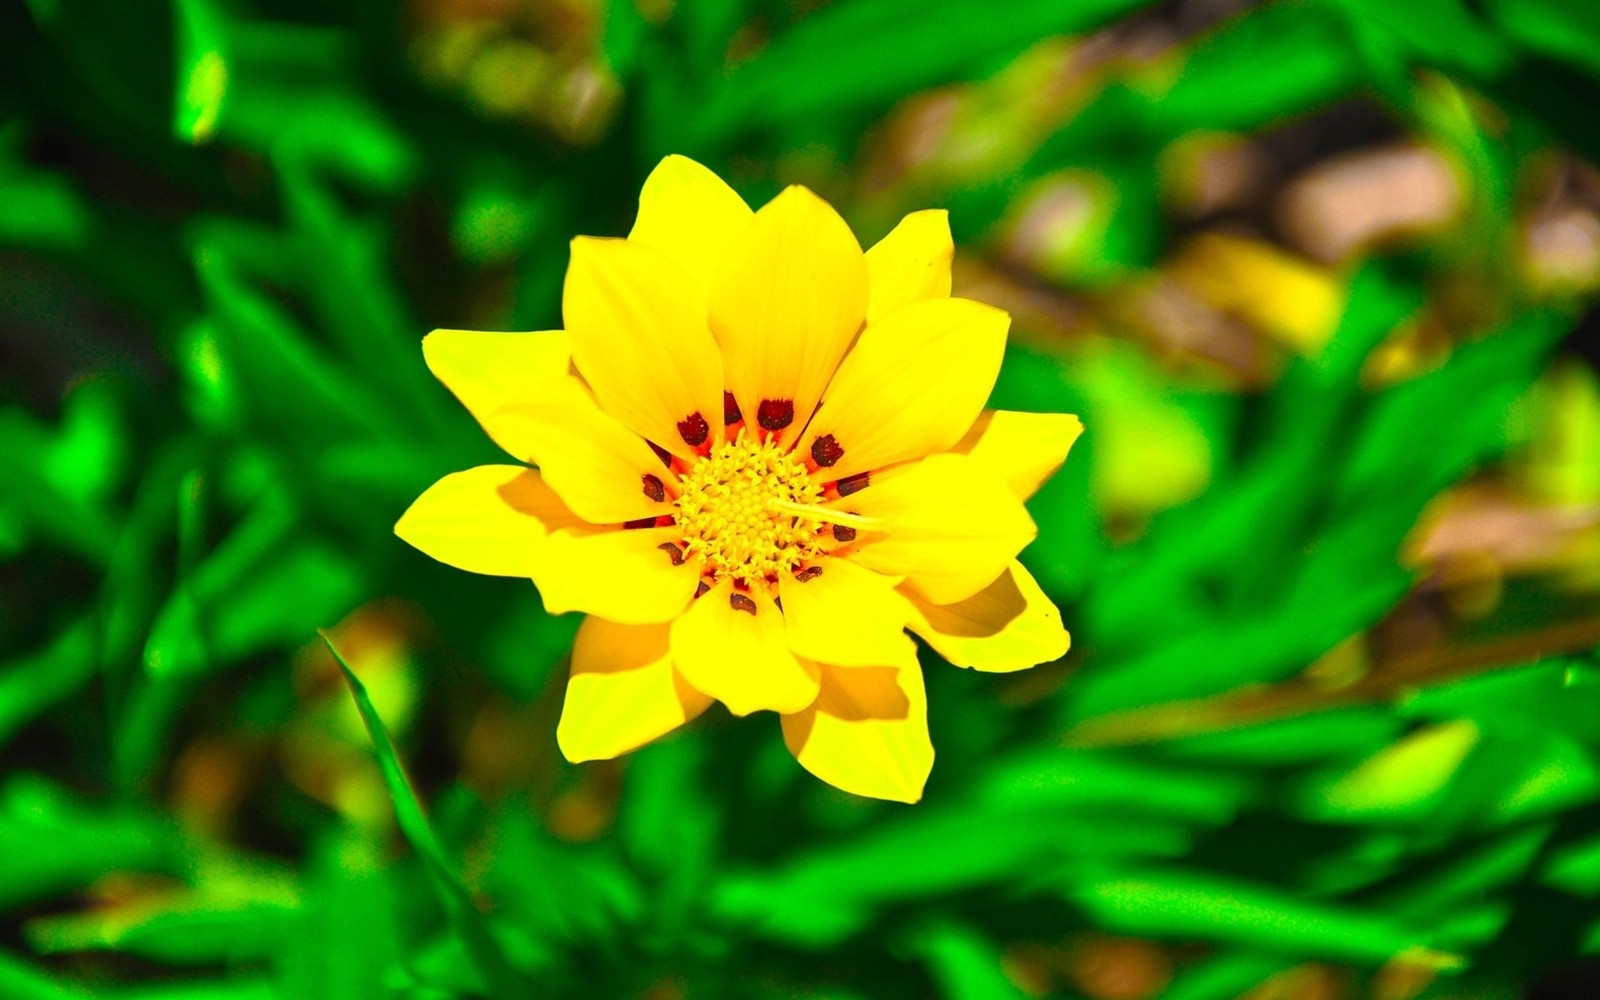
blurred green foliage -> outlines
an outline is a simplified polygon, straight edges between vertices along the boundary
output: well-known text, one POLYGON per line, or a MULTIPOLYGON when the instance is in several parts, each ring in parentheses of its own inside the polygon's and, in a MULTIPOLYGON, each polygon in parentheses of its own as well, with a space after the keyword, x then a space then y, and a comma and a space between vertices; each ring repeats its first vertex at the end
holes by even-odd
POLYGON ((176 1, 129 10, 106 0, 30 0, 0 10, 0 998, 156 998, 557 996, 1082 997, 1088 1000, 1597 997, 1600 935, 1600 415, 1589 299, 1600 278, 1600 43, 1600 8, 1561 0, 1245 2, 789 0, 176 1), (928 664, 936 769, 924 803, 910 809, 852 799, 804 776, 768 726, 712 715, 618 764, 566 766, 552 736, 575 621, 545 615, 532 588, 437 567, 390 536, 395 517, 431 480, 494 452, 423 367, 417 341, 429 328, 540 329, 556 325, 569 237, 625 232, 643 174, 669 151, 701 158, 757 202, 791 181, 816 187, 871 241, 906 210, 946 205, 960 244, 956 290, 1010 308, 1017 321, 995 405, 1081 412, 1090 433, 1032 506, 1042 534, 1024 558, 1064 610, 1077 642, 1067 661, 1006 678, 928 664))

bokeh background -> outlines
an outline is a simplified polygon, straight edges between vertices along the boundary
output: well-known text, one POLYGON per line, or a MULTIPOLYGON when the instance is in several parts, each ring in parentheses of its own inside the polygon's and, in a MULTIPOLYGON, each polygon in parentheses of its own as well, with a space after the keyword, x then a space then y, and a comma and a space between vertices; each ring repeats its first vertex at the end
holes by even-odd
POLYGON ((1176 0, 348 0, 6 0, 0 27, 0 998, 754 997, 1147 1000, 1495 1000, 1600 997, 1600 319, 1600 7, 1575 0, 1176 0), (438 475, 497 457, 487 440, 423 367, 418 340, 432 327, 533 330, 556 327, 569 237, 626 233, 647 170, 670 151, 702 159, 755 203, 800 182, 837 204, 868 244, 910 209, 948 207, 957 238, 956 291, 1010 309, 1015 325, 995 405, 1081 413, 1089 431, 1031 508, 1042 532, 1023 559, 1062 607, 1076 643, 1066 660, 1003 677, 926 663, 937 764, 922 805, 855 800, 803 774, 767 716, 735 721, 718 707, 683 733, 616 763, 567 766, 553 741, 574 621, 545 615, 534 587, 439 567, 391 536, 398 513, 438 475), (315 633, 322 627, 363 681, 359 704, 315 633))

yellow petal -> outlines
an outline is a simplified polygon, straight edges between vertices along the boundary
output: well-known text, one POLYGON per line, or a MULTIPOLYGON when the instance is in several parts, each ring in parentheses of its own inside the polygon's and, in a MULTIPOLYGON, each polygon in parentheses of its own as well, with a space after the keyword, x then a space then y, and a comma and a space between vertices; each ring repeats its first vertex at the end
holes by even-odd
POLYGON ((780 581, 780 595, 790 648, 799 655, 814 660, 846 666, 872 666, 895 662, 904 645, 903 629, 911 610, 906 599, 894 589, 898 581, 841 559, 822 558, 804 576, 785 575, 780 581))
POLYGON ((452 566, 474 572, 531 578, 539 589, 547 610, 554 614, 579 610, 629 625, 669 621, 684 609, 698 584, 700 563, 689 558, 676 565, 672 554, 659 548, 678 539, 673 528, 624 529, 590 524, 573 513, 536 471, 510 466, 485 466, 447 476, 424 493, 401 518, 395 533, 421 551, 452 566))
POLYGON ((723 404, 721 355, 706 323, 704 300, 685 271, 659 250, 630 240, 575 238, 564 289, 563 312, 576 366, 604 410, 634 432, 687 459, 719 429, 723 404))
POLYGON ((900 306, 925 299, 944 298, 950 295, 953 242, 948 223, 948 213, 943 210, 925 210, 909 214, 886 236, 866 253, 869 275, 869 292, 866 316, 869 325, 900 306))
POLYGON ((915 611, 909 626, 943 657, 955 665, 990 672, 1012 672, 1061 658, 1070 647, 1070 636, 1062 626, 1059 611, 1020 562, 1014 562, 995 582, 963 601, 940 606, 912 597, 915 611))
POLYGON ((571 358, 570 340, 564 331, 524 333, 483 332, 440 329, 427 334, 422 343, 424 358, 430 370, 460 401, 498 444, 513 452, 491 421, 491 415, 511 404, 539 398, 546 383, 567 376, 571 358))
POLYGON ((1020 499, 984 467, 967 456, 947 453, 933 455, 870 481, 868 486, 833 505, 877 520, 878 527, 851 556, 856 562, 885 574, 903 576, 927 601, 946 605, 970 597, 994 581, 1037 532, 1020 499))
POLYGON ((539 399, 519 402, 490 414, 487 422, 498 428, 503 444, 514 456, 539 466, 543 477, 577 515, 593 523, 617 523, 670 513, 670 503, 653 500, 647 491, 647 476, 666 486, 674 478, 642 439, 599 408, 590 392, 578 379, 569 376, 545 384, 539 399))
POLYGON ((625 627, 590 615, 580 626, 574 641, 571 670, 557 732, 557 742, 564 756, 573 763, 614 757, 640 747, 695 718, 708 707, 712 700, 689 687, 672 669, 668 648, 669 627, 665 624, 625 627))
POLYGON ((483 466, 445 476, 423 493, 400 518, 394 529, 398 537, 435 559, 468 572, 525 578, 533 576, 537 547, 553 527, 564 524, 571 515, 534 471, 518 466, 483 466))
POLYGON ((696 294, 703 300, 713 277, 732 248, 748 228, 754 215, 739 195, 711 171, 693 160, 672 154, 663 159, 645 181, 641 192, 639 212, 628 241, 643 244, 667 254, 692 277, 696 294))
POLYGON ((867 294, 867 270, 864 255, 847 225, 833 209, 806 188, 789 187, 760 210, 713 283, 709 301, 711 327, 722 349, 726 381, 748 422, 755 422, 787 441, 798 434, 864 319, 867 294))
POLYGON ((546 610, 555 615, 579 610, 620 624, 649 624, 669 621, 685 610, 698 584, 701 566, 695 559, 679 562, 661 546, 675 543, 681 538, 673 528, 620 529, 573 525, 551 533, 540 546, 533 578, 540 591, 546 610))
POLYGON ((1003 480, 1018 497, 1026 500, 1061 466, 1073 444, 1084 430, 1076 415, 1009 411, 984 411, 963 438, 952 450, 969 456, 988 467, 993 475, 1003 480))
POLYGON ((958 442, 979 415, 999 372, 1010 317, 1002 311, 968 300, 946 298, 912 303, 869 326, 841 365, 801 446, 819 462, 824 454, 812 443, 830 437, 833 462, 824 475, 841 478, 948 449, 958 442))
POLYGON ((920 669, 913 655, 898 667, 820 668, 820 693, 814 705, 781 720, 787 747, 802 766, 824 781, 853 794, 910 803, 919 801, 935 757, 927 729, 925 693, 920 669))
POLYGON ((671 647, 675 666, 692 687, 724 703, 732 713, 742 716, 761 709, 786 713, 799 711, 815 699, 818 688, 817 676, 796 658, 787 644, 782 614, 769 598, 759 592, 737 595, 754 603, 755 613, 733 607, 729 600, 735 593, 730 583, 723 582, 699 597, 672 626, 671 647))

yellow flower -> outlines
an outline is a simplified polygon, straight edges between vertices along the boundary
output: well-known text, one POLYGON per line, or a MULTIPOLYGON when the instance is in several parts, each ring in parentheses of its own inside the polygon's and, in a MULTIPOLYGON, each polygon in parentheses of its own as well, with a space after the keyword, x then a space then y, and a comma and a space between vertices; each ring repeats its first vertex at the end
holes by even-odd
POLYGON ((489 465, 446 476, 421 496, 395 526, 398 536, 441 562, 473 572, 533 579, 551 613, 583 611, 557 739, 572 762, 614 757, 664 735, 720 700, 734 715, 777 711, 789 750, 814 775, 855 794, 916 802, 932 765, 923 682, 909 628, 954 664, 990 671, 1015 671, 1065 655, 1069 640, 1055 608, 1015 557, 1036 533, 1022 502, 1059 466, 1082 427, 1075 416, 982 410, 998 372, 1010 319, 1001 310, 949 295, 952 245, 945 212, 914 212, 866 254, 836 211, 804 187, 790 187, 756 213, 704 166, 673 155, 644 184, 637 221, 627 239, 576 238, 564 290, 564 331, 534 333, 432 332, 422 345, 429 366, 511 456, 535 466, 489 465))

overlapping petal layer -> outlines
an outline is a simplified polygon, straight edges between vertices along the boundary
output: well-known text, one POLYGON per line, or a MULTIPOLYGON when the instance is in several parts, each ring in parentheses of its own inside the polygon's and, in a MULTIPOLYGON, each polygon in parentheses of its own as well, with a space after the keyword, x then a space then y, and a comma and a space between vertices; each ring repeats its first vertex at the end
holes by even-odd
POLYGON ((815 700, 819 688, 815 668, 796 657, 787 640, 783 616, 771 599, 758 591, 739 593, 726 581, 705 592, 672 626, 671 649, 674 663, 690 685, 721 702, 736 716, 763 710, 790 713, 804 709, 815 700), (745 607, 733 601, 735 595, 748 603, 745 607))
POLYGON ((711 282, 751 224, 754 214, 737 193, 707 168, 683 156, 673 155, 664 158, 647 178, 641 191, 639 215, 627 239, 665 253, 694 279, 694 289, 703 302, 711 282))
POLYGON ((669 536, 654 528, 631 530, 591 524, 573 513, 538 472, 517 466, 484 466, 446 476, 415 501, 395 526, 397 535, 431 557, 469 572, 531 578, 538 586, 547 609, 553 613, 581 611, 626 624, 669 621, 686 607, 698 582, 699 569, 691 560, 677 565, 658 548, 669 536))
POLYGON ((903 631, 910 609, 907 599, 894 589, 899 579, 885 576, 845 559, 827 558, 815 566, 815 575, 783 577, 778 585, 790 648, 800 656, 843 666, 880 665, 894 661, 903 646, 903 631))
POLYGON ((737 241, 710 286, 709 323, 722 349, 726 381, 746 419, 787 441, 801 430, 865 318, 868 284, 866 259, 852 232, 832 208, 804 187, 790 187, 756 213, 753 223, 737 241))
POLYGON ((571 340, 565 331, 522 333, 483 332, 441 329, 429 333, 422 342, 424 357, 431 372, 459 399, 495 442, 515 457, 524 458, 521 446, 491 419, 493 415, 510 404, 540 397, 546 385, 564 379, 571 370, 571 340))
POLYGON ((843 668, 820 666, 820 695, 806 710, 783 718, 784 741, 798 762, 817 777, 854 794, 905 802, 919 801, 935 755, 927 729, 926 698, 921 671, 907 640, 906 661, 894 666, 843 668))
POLYGON ((883 574, 903 576, 916 593, 936 605, 965 600, 994 581, 1037 532, 1020 499, 969 456, 945 453, 932 455, 886 474, 858 493, 837 501, 835 506, 867 516, 878 525, 851 558, 883 574))
POLYGON ((701 714, 713 700, 688 686, 672 667, 668 651, 669 626, 663 624, 644 627, 619 625, 591 616, 580 625, 573 647, 571 671, 557 733, 557 743, 568 760, 575 762, 612 758, 658 738, 701 714))
POLYGON ((968 455, 1002 479, 1019 498, 1027 499, 1063 464, 1072 445, 1082 433, 1083 425, 1075 415, 992 410, 983 412, 952 450, 968 455))
POLYGON ((542 559, 533 576, 548 612, 555 614, 579 611, 627 624, 648 624, 673 620, 689 604, 699 580, 699 566, 690 560, 678 565, 666 557, 660 546, 672 543, 671 529, 653 528, 627 530, 574 527, 550 534, 541 550, 542 559))
POLYGON ((951 664, 987 672, 1012 672, 1062 658, 1070 647, 1070 636, 1062 626, 1059 612, 1020 562, 1014 562, 993 583, 964 600, 939 606, 913 596, 910 627, 951 664))
POLYGON ((670 514, 669 506, 645 490, 646 476, 666 477, 663 464, 644 441, 599 407, 587 387, 571 376, 543 384, 541 395, 507 405, 486 418, 515 449, 514 455, 539 466, 544 478, 570 508, 585 520, 599 524, 610 524, 670 514))
POLYGON ((1009 320, 1005 312, 968 300, 946 298, 913 302, 868 326, 829 384, 826 398, 808 430, 804 447, 814 448, 814 442, 828 436, 839 456, 828 467, 829 478, 842 478, 948 449, 961 439, 981 411, 999 372, 1009 320))
POLYGON ((574 362, 605 411, 639 435, 683 457, 692 459, 722 415, 723 374, 719 349, 706 324, 704 300, 688 274, 665 253, 633 240, 580 238, 574 240, 562 303, 574 362))
POLYGON ((908 214, 893 230, 866 253, 869 276, 869 291, 866 319, 870 325, 900 307, 916 301, 948 297, 951 289, 951 266, 954 250, 946 212, 940 210, 925 210, 908 214))
POLYGON ((395 534, 431 557, 459 569, 487 575, 533 577, 536 564, 536 550, 551 531, 582 523, 564 506, 537 473, 521 466, 482 466, 448 475, 434 484, 411 505, 396 524, 395 534))

